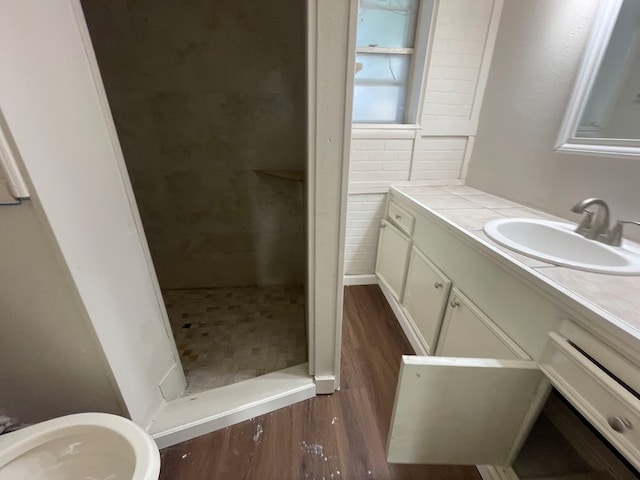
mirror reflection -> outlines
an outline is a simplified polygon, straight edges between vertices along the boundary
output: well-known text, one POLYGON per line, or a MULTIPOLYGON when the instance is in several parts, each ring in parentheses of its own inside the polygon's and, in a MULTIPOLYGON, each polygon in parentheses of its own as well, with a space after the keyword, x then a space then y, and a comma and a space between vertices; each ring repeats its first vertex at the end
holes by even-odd
POLYGON ((576 137, 585 138, 640 139, 640 28, 640 0, 624 0, 607 48, 599 68, 596 79, 592 87, 576 133, 576 137))

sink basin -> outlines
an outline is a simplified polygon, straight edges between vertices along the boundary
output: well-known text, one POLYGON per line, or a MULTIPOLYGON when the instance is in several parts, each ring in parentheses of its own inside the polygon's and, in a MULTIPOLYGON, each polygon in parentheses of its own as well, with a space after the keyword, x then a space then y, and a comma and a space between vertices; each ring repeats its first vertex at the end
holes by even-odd
MULTIPOLYGON (((623 248, 609 246, 593 240, 589 240, 574 232, 576 225, 565 223, 534 219, 508 218, 494 220, 487 222, 484 227, 485 233, 500 245, 530 257, 557 265, 586 271, 619 275, 640 275, 640 255, 623 248)), ((631 243, 626 241, 623 246, 631 243)))

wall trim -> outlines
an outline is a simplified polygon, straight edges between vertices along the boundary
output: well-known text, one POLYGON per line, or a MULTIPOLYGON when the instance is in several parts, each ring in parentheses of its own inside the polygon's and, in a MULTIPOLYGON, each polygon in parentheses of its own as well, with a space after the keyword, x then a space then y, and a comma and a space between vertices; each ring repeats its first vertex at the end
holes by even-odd
POLYGON ((425 180, 403 181, 382 181, 360 182, 352 182, 349 186, 349 195, 372 194, 384 194, 388 193, 389 189, 394 186, 441 186, 464 185, 463 179, 458 178, 456 179, 443 179, 425 180))
POLYGON ((315 382, 316 394, 332 394, 337 388, 338 383, 335 375, 326 375, 322 376, 315 376, 315 382))
POLYGON ((343 298, 344 253, 347 211, 349 158, 351 143, 351 120, 355 59, 355 43, 358 0, 307 0, 307 128, 308 134, 307 187, 307 237, 308 247, 307 290, 308 296, 307 307, 310 365, 309 374, 322 378, 334 376, 333 389, 339 388, 341 338, 343 298))
POLYGON ((504 3, 504 0, 493 0, 492 11, 483 51, 483 56, 478 77, 470 119, 474 126, 474 132, 470 134, 475 136, 476 134, 482 103, 487 84, 498 32, 504 3))
POLYGON ((476 137, 474 136, 468 136, 466 146, 460 173, 459 178, 464 182, 466 179, 471 158, 476 137))
POLYGON ((344 278, 343 285, 346 286, 369 285, 376 285, 379 283, 376 274, 353 274, 351 275, 345 275, 344 278))
POLYGON ((416 125, 407 125, 397 126, 402 128, 380 128, 383 126, 377 126, 378 128, 367 127, 365 128, 358 124, 353 124, 351 135, 352 139, 414 139, 419 131, 420 127, 416 125))

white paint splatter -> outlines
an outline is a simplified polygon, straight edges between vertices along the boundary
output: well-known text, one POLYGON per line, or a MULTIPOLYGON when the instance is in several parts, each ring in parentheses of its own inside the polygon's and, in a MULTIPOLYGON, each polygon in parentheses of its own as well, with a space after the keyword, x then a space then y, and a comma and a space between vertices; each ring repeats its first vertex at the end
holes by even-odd
POLYGON ((300 445, 301 449, 307 453, 324 457, 323 446, 319 444, 308 444, 304 441, 300 443, 300 445))
POLYGON ((263 428, 261 424, 258 424, 257 427, 255 435, 253 436, 253 440, 255 443, 259 443, 261 439, 261 436, 263 432, 263 428))
POLYGON ((333 417, 332 421, 331 422, 332 425, 334 425, 338 419, 337 417, 333 417))
POLYGON ((190 454, 190 452, 183 454, 181 458, 183 459, 187 458, 190 454))

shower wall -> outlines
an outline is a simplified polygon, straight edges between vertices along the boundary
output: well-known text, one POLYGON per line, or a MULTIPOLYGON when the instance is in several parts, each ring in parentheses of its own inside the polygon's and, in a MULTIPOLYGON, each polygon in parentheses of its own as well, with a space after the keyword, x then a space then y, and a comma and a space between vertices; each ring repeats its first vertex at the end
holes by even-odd
POLYGON ((83 7, 160 284, 162 289, 303 283, 305 268, 305 242, 302 174, 305 162, 305 21, 304 2, 293 0, 246 2, 234 0, 162 1, 152 0, 82 0, 83 7))

